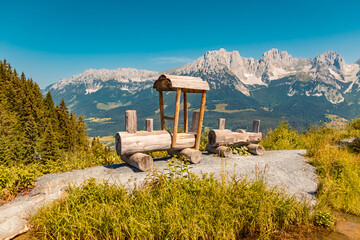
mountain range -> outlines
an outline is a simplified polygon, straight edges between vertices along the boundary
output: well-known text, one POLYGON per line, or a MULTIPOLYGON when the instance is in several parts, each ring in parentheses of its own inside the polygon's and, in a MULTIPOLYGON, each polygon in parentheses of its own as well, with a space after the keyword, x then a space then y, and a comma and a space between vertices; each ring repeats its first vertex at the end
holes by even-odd
MULTIPOLYGON (((353 64, 346 64, 343 58, 335 52, 328 51, 311 59, 292 57, 288 52, 272 49, 264 53, 260 59, 241 57, 238 51, 229 52, 224 49, 209 51, 194 61, 178 68, 159 72, 126 68, 111 70, 102 69, 98 70, 91 69, 70 78, 65 78, 43 89, 44 93, 50 91, 56 103, 63 98, 71 110, 86 117, 89 135, 96 136, 111 136, 124 128, 124 111, 128 109, 138 110, 138 129, 144 127, 144 118, 154 117, 154 127, 159 127, 159 106, 157 93, 152 87, 155 80, 162 74, 183 75, 200 77, 209 83, 211 91, 208 91, 204 126, 216 127, 218 117, 226 117, 226 126, 231 129, 242 128, 250 128, 252 119, 260 119, 262 123, 262 130, 276 127, 282 118, 286 118, 292 126, 298 129, 303 129, 310 125, 337 120, 345 121, 358 117, 360 113, 359 103, 360 87, 360 59, 353 64)), ((167 93, 164 100, 166 116, 174 113, 174 93, 167 93)), ((191 94, 189 98, 190 112, 199 108, 199 94, 191 94)))

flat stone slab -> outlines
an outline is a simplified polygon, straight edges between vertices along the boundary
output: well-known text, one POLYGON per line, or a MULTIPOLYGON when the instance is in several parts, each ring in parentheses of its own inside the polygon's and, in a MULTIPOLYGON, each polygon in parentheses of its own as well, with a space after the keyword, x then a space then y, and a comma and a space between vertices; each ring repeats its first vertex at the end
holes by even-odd
MULTIPOLYGON (((200 164, 192 165, 190 171, 198 175, 202 173, 214 173, 215 177, 220 178, 221 174, 225 172, 230 176, 235 175, 241 179, 246 177, 250 180, 262 176, 270 187, 278 187, 285 190, 289 195, 294 195, 300 200, 306 200, 312 205, 316 203, 315 194, 317 187, 317 177, 314 167, 306 163, 307 159, 304 158, 305 150, 285 150, 281 151, 267 151, 264 156, 234 156, 230 158, 223 158, 215 157, 209 154, 203 154, 204 159, 200 164)), ((105 180, 111 183, 124 185, 131 190, 135 183, 138 184, 142 183, 148 173, 144 172, 140 172, 136 169, 124 163, 105 166, 99 166, 86 169, 69 172, 44 175, 36 180, 35 186, 28 195, 20 196, 10 202, 0 206, 0 239, 9 239, 28 230, 28 220, 30 215, 35 213, 39 207, 51 202, 62 197, 68 185, 73 184, 77 186, 81 185, 86 179, 93 178, 100 180, 105 180)), ((167 158, 154 160, 155 167, 161 172, 167 165, 167 158)))

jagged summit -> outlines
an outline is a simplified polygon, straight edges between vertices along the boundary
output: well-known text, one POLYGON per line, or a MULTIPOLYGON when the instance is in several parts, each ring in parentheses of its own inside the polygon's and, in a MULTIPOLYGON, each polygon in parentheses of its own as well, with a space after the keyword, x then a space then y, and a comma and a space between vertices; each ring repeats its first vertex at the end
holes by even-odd
POLYGON ((260 60, 265 61, 279 61, 288 60, 292 59, 292 56, 285 51, 280 51, 277 49, 273 48, 268 51, 264 53, 260 60))
POLYGON ((60 80, 56 83, 47 87, 45 91, 53 90, 54 91, 61 91, 70 86, 83 89, 87 95, 88 94, 93 93, 99 90, 103 87, 105 82, 109 81, 113 81, 118 83, 123 89, 129 89, 136 90, 141 83, 153 81, 158 74, 159 73, 151 71, 145 70, 140 70, 133 68, 119 68, 114 70, 102 69, 97 70, 95 69, 89 69, 82 73, 75 75, 70 78, 64 78, 60 80))
POLYGON ((315 65, 326 66, 331 67, 329 66, 333 66, 340 70, 343 69, 344 69, 345 63, 344 59, 337 53, 332 51, 327 51, 322 54, 315 57, 314 62, 315 65))

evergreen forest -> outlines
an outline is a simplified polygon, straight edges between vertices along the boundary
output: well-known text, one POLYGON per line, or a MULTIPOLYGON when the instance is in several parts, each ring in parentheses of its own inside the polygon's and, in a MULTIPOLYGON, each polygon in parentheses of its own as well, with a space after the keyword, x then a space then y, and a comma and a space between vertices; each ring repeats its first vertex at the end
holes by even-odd
POLYGON ((18 193, 32 187, 36 178, 47 173, 62 172, 118 162, 119 158, 100 142, 98 137, 89 141, 86 131, 86 127, 82 117, 69 111, 63 99, 56 107, 49 91, 44 98, 37 83, 23 73, 20 74, 4 59, 0 64, 0 203, 12 199, 18 193))

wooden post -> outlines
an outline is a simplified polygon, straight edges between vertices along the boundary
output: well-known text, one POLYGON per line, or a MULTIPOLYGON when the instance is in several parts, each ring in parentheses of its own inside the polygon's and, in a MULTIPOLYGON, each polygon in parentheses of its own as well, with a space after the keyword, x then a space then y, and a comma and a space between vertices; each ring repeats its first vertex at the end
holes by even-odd
POLYGON ((225 130, 225 118, 219 118, 218 121, 218 129, 221 130, 225 130))
POLYGON ((151 118, 147 118, 146 121, 146 131, 151 132, 153 131, 153 119, 151 118))
POLYGON ((137 131, 137 119, 136 110, 126 110, 125 113, 125 131, 129 133, 136 133, 137 131))
POLYGON ((177 134, 179 118, 180 104, 181 93, 181 89, 177 89, 176 98, 175 107, 174 120, 173 133, 172 146, 173 148, 176 147, 177 134))
POLYGON ((260 131, 260 120, 254 120, 253 123, 252 128, 252 132, 259 133, 260 131))
POLYGON ((159 104, 160 114, 161 126, 161 130, 165 130, 165 126, 164 111, 163 95, 163 92, 161 91, 159 91, 159 104))
POLYGON ((195 149, 198 150, 199 150, 200 143, 201 137, 202 126, 204 113, 205 107, 206 95, 206 91, 203 91, 202 94, 200 110, 200 113, 198 126, 196 138, 195 149))
POLYGON ((187 133, 188 131, 188 113, 187 109, 188 111, 187 106, 187 93, 185 92, 183 92, 183 102, 184 118, 184 132, 187 133))
POLYGON ((192 115, 192 121, 191 125, 190 132, 196 133, 198 128, 199 116, 200 113, 198 111, 194 111, 192 115))

